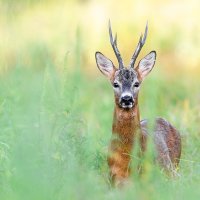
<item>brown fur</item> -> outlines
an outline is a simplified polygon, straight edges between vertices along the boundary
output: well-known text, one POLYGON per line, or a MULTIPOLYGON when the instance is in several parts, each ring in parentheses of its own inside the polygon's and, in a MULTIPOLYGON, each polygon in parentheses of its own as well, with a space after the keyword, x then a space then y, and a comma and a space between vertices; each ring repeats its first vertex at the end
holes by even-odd
MULTIPOLYGON (((147 122, 148 121, 144 120, 140 122, 140 118, 138 106, 136 105, 131 109, 121 109, 116 103, 114 111, 113 126, 112 128, 113 138, 111 142, 109 150, 108 163, 110 170, 111 179, 115 185, 122 184, 130 176, 130 172, 131 154, 137 134, 139 134, 140 140, 141 151, 142 155, 146 149, 146 144, 148 132, 147 131, 147 122)), ((178 166, 179 160, 181 153, 181 140, 179 132, 170 124, 162 118, 157 118, 155 123, 154 140, 157 152, 157 160, 161 167, 168 171, 175 172, 175 168, 178 166)))
MULTIPOLYGON (((95 54, 97 65, 100 71, 108 78, 109 78, 113 87, 115 96, 115 105, 112 130, 112 138, 109 150, 108 162, 110 169, 110 173, 112 181, 116 185, 123 183, 130 175, 131 152, 132 152, 136 138, 139 138, 141 151, 138 153, 142 157, 146 149, 146 145, 148 136, 148 125, 146 120, 140 121, 140 118, 138 104, 138 97, 140 86, 146 76, 150 73, 154 66, 156 59, 156 51, 152 51, 148 54, 138 63, 137 67, 134 68, 135 61, 146 39, 148 27, 146 26, 144 37, 141 37, 134 53, 131 59, 130 67, 126 68, 123 63, 120 53, 117 47, 116 39, 113 40, 111 28, 109 24, 110 41, 119 63, 119 70, 113 65, 112 61, 99 52, 95 54)), ((176 174, 176 170, 175 169, 178 165, 181 153, 181 140, 179 132, 168 122, 161 118, 157 118, 155 122, 154 136, 154 141, 157 152, 156 160, 160 165, 163 168, 167 171, 176 174)))

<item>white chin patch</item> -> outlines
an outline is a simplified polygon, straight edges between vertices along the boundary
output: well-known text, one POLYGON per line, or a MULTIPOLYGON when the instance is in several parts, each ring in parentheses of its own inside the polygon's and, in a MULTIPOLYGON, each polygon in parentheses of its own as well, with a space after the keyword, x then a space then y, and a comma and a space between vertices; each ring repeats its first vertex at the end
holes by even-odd
POLYGON ((127 105, 124 103, 123 102, 121 106, 123 107, 121 108, 132 108, 133 107, 133 103, 131 103, 128 105, 127 105))

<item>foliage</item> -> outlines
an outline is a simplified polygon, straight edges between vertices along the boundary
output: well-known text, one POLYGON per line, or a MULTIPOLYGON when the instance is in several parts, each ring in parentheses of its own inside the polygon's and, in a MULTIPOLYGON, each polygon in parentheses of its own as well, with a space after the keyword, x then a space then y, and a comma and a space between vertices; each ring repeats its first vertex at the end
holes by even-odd
MULTIPOLYGON (((51 1, 49 3, 32 1, 20 1, 19 5, 24 6, 24 11, 20 13, 16 12, 12 13, 3 12, 0 22, 2 39, 0 43, 0 77, 0 199, 5 200, 35 199, 39 200, 86 199, 192 199, 199 199, 200 173, 199 141, 200 135, 199 123, 200 118, 199 109, 199 87, 200 81, 198 76, 197 69, 183 68, 166 68, 169 54, 176 67, 179 56, 170 53, 176 45, 173 34, 182 33, 178 27, 165 36, 171 41, 166 41, 164 36, 154 40, 158 47, 162 47, 158 54, 158 62, 148 78, 144 81, 140 95, 140 106, 141 118, 148 118, 152 124, 155 116, 161 116, 167 119, 181 131, 183 143, 183 151, 179 168, 180 177, 176 179, 168 178, 153 162, 153 148, 150 143, 144 162, 145 166, 145 172, 140 178, 135 170, 131 179, 132 183, 122 190, 111 188, 108 179, 108 169, 106 160, 107 148, 111 135, 111 131, 113 104, 113 96, 111 87, 95 66, 94 51, 101 47, 111 55, 111 49, 105 49, 109 44, 107 36, 100 37, 101 31, 95 36, 95 25, 88 34, 87 25, 82 23, 69 26, 73 16, 61 14, 66 5, 70 5, 71 11, 82 8, 86 11, 91 9, 94 1, 70 1, 66 4, 60 0, 58 4, 51 1)), ((8 6, 13 5, 13 9, 20 9, 20 6, 16 8, 14 2, 1 1, 1 9, 7 12, 8 6)), ((134 151, 133 158, 133 168, 137 165, 138 159, 134 151)), ((128 31, 122 31, 123 38, 132 38, 125 36, 128 31)), ((130 26, 130 32, 137 26, 130 26)), ((157 34, 154 30, 150 35, 157 34)), ((196 0, 191 4, 196 6, 196 0)), ((144 48, 149 51, 150 46, 144 48)), ((77 22, 76 15, 73 19, 77 22)), ((193 46, 189 46, 194 50, 193 46)))

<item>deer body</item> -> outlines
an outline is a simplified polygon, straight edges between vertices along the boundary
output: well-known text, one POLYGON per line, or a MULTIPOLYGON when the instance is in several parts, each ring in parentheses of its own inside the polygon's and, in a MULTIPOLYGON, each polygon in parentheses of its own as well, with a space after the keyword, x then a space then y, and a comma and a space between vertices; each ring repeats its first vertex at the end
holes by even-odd
MULTIPOLYGON (((148 27, 146 26, 144 37, 141 36, 135 51, 131 59, 130 67, 125 69, 121 56, 117 47, 117 43, 116 38, 113 40, 111 28, 109 25, 110 41, 119 63, 119 69, 117 69, 109 59, 99 52, 96 53, 96 57, 97 65, 102 73, 108 77, 113 86, 115 97, 115 104, 112 129, 112 136, 110 147, 109 149, 108 164, 110 168, 110 174, 113 182, 117 185, 122 183, 129 177, 130 173, 131 154, 135 144, 137 136, 139 136, 141 153, 143 154, 146 149, 146 145, 148 134, 148 124, 146 120, 140 121, 140 117, 138 103, 138 97, 140 86, 142 82, 152 69, 155 63, 156 57, 156 52, 152 51, 139 62, 138 66, 134 68, 135 61, 146 39, 148 27)), ((155 121, 154 135, 153 136, 157 155, 156 159, 163 169, 175 173, 175 169, 178 164, 181 153, 181 140, 179 132, 168 122, 161 118, 157 118, 155 121)))
POLYGON ((108 163, 110 168, 110 172, 111 178, 113 182, 120 182, 122 181, 129 176, 130 172, 130 168, 131 154, 133 146, 135 141, 136 135, 137 134, 141 131, 141 127, 137 108, 134 107, 134 109, 126 111, 116 106, 114 110, 114 116, 112 130, 113 138, 110 145, 109 152, 108 163))

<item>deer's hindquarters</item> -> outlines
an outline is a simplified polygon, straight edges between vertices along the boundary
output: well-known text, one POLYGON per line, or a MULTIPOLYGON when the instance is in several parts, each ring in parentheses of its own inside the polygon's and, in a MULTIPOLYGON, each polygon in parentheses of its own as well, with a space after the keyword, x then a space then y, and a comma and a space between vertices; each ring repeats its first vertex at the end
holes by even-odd
POLYGON ((157 152, 157 160, 161 166, 167 170, 172 170, 176 168, 178 166, 181 154, 181 139, 180 134, 170 123, 165 120, 161 118, 156 119, 155 135, 154 139, 155 143, 157 152))

